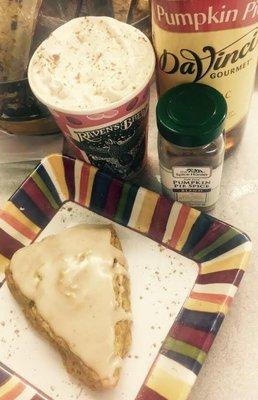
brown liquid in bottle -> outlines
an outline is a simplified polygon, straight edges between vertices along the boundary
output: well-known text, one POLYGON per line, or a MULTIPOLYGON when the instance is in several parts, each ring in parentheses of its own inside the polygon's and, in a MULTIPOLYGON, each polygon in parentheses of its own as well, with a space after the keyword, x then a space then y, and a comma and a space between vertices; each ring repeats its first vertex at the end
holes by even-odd
POLYGON ((252 92, 257 63, 258 39, 258 2, 245 0, 152 0, 152 21, 153 41, 157 57, 157 81, 159 94, 163 94, 166 90, 181 83, 194 82, 204 83, 214 87, 222 93, 227 100, 228 108, 228 116, 226 124, 226 154, 230 154, 240 142, 243 136, 252 92))
POLYGON ((247 118, 243 118, 245 119, 239 123, 241 124, 239 124, 231 130, 227 132, 226 137, 226 156, 229 156, 239 144, 241 141, 243 137, 246 124, 247 118))

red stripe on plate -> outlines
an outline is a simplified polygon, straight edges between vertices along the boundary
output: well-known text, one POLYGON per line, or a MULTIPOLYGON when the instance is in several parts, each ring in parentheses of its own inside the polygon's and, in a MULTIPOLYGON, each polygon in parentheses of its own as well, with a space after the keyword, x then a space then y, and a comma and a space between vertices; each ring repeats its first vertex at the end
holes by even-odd
POLYGON ((169 245, 173 248, 175 248, 178 241, 185 226, 188 216, 190 212, 191 208, 183 204, 179 213, 178 218, 173 231, 172 236, 169 242, 169 245))
POLYGON ((64 157, 63 160, 64 169, 65 179, 69 193, 69 200, 73 201, 74 200, 75 192, 75 179, 74 172, 75 160, 64 157))
POLYGON ((169 216, 173 202, 170 200, 166 198, 162 197, 160 197, 156 205, 149 230, 149 236, 154 240, 155 240, 161 243, 164 236, 169 216))
POLYGON ((20 381, 17 385, 5 394, 0 397, 1 400, 13 400, 21 394, 24 390, 26 386, 22 383, 20 381))
POLYGON ((198 275, 196 282, 197 283, 203 284, 216 283, 230 283, 236 285, 234 286, 238 286, 244 274, 244 270, 235 269, 230 270, 222 271, 211 273, 198 275))
POLYGON ((227 231, 230 227, 221 223, 220 221, 214 221, 209 229, 204 236, 192 250, 191 250, 190 254, 191 258, 193 256, 210 245, 217 240, 219 236, 220 236, 227 231))
POLYGON ((36 205, 47 217, 52 218, 55 213, 56 212, 48 200, 40 189, 31 178, 24 183, 23 187, 22 187, 31 199, 36 205))
POLYGON ((120 198, 123 187, 123 183, 119 181, 115 180, 113 180, 110 185, 108 192, 108 194, 104 210, 104 215, 111 218, 115 215, 120 198))
POLYGON ((151 389, 146 386, 143 386, 140 391, 136 398, 136 400, 168 400, 151 389))
POLYGON ((79 202, 80 204, 84 204, 86 203, 88 184, 89 174, 90 168, 87 164, 83 164, 81 171, 80 188, 79 202))
POLYGON ((9 259, 11 259, 14 253, 19 249, 23 247, 24 247, 23 244, 13 238, 0 228, 0 254, 9 259))
POLYGON ((3 210, 1 211, 0 212, 0 218, 6 222, 15 229, 30 240, 34 240, 36 234, 19 221, 16 219, 10 214, 3 210))
POLYGON ((207 353, 209 350, 215 338, 213 334, 195 329, 184 325, 178 324, 176 323, 171 329, 169 335, 173 337, 174 339, 179 340, 198 348, 207 353))
POLYGON ((67 152, 70 153, 70 156, 78 159, 81 160, 88 162, 88 160, 85 153, 79 149, 74 144, 70 138, 70 137, 66 135, 66 139, 68 139, 64 142, 64 146, 63 153, 67 152), (72 151, 72 155, 71 153, 72 151))

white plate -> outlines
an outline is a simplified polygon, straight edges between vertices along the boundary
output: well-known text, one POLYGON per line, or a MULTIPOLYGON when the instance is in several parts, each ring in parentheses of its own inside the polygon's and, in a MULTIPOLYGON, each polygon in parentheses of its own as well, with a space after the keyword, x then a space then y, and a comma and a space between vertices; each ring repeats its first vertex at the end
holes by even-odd
MULTIPOLYGON (((128 261, 131 280, 131 291, 133 322, 133 342, 130 353, 123 363, 121 378, 115 389, 102 393, 96 393, 92 392, 68 375, 63 365, 58 352, 33 329, 28 324, 20 308, 10 294, 5 283, 0 290, 0 296, 1 308, 0 313, 1 361, 6 365, 52 398, 58 400, 134 400, 157 354, 162 341, 165 337, 195 281, 198 273, 197 264, 161 246, 149 239, 120 225, 114 224, 121 242, 126 257, 128 261)), ((44 237, 58 232, 67 227, 82 223, 110 223, 110 221, 84 208, 73 203, 66 203, 60 210, 41 234, 38 240, 44 237)), ((31 398, 24 392, 20 400, 26 400, 31 398)))

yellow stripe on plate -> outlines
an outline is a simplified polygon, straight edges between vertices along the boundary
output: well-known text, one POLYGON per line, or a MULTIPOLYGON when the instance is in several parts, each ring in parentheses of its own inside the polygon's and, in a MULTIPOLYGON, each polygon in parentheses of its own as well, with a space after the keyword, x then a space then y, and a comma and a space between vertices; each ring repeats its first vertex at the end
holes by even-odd
POLYGON ((149 230, 150 226, 153 216, 157 203, 159 196, 158 194, 150 191, 146 191, 143 201, 142 206, 135 225, 135 229, 141 231, 139 232, 147 233, 149 230))
POLYGON ((247 252, 251 252, 252 246, 251 242, 247 241, 249 242, 245 242, 238 246, 208 261, 202 263, 202 265, 207 265, 215 263, 213 262, 215 261, 219 261, 227 259, 225 258, 230 258, 231 256, 241 254, 247 252))
POLYGON ((89 207, 91 199, 92 190, 95 177, 97 170, 98 169, 92 166, 91 165, 89 172, 88 182, 87 189, 86 201, 85 206, 88 207, 89 207))
POLYGON ((5 395, 13 389, 17 384, 19 382, 17 378, 13 376, 2 386, 0 386, 0 400, 2 395, 3 396, 5 395))
POLYGON ((225 304, 219 304, 200 300, 188 298, 184 305, 184 308, 194 311, 206 312, 217 313, 221 313, 226 314, 228 310, 228 306, 225 304))
POLYGON ((162 241, 166 244, 170 241, 171 238, 177 221, 179 213, 182 207, 182 204, 177 202, 175 202, 172 206, 168 220, 165 233, 162 241))
MULTIPOLYGON (((190 392, 192 385, 187 384, 182 380, 175 378, 169 373, 158 367, 154 367, 152 372, 147 381, 146 386, 158 393, 161 396, 168 400, 186 400, 190 392)), ((182 378, 183 380, 183 375, 182 378)))
POLYGON ((182 380, 187 384, 191 386, 192 385, 193 385, 196 379, 196 374, 188 368, 186 367, 174 360, 169 358, 163 354, 159 354, 155 364, 158 368, 163 370, 165 371, 171 375, 176 379, 182 380))
POLYGON ((5 211, 28 228, 36 234, 37 234, 40 232, 40 228, 24 215, 11 201, 7 201, 3 209, 5 211))
POLYGON ((128 226, 134 229, 136 229, 136 227, 137 221, 140 215, 145 196, 146 196, 147 189, 140 187, 137 192, 133 207, 131 213, 130 218, 128 224, 128 226))
POLYGON ((216 272, 233 269, 241 269, 245 270, 246 267, 249 259, 250 254, 249 250, 241 253, 233 255, 233 256, 218 260, 214 259, 212 263, 208 262, 210 263, 201 264, 200 269, 200 274, 204 274, 216 272))
POLYGON ((69 193, 65 178, 65 173, 64 169, 63 158, 59 155, 53 155, 46 159, 51 169, 52 175, 51 173, 51 178, 57 183, 62 195, 61 197, 63 201, 65 201, 69 199, 69 193))
POLYGON ((182 232, 175 248, 176 250, 181 251, 188 238, 190 232, 193 226, 200 214, 200 211, 193 209, 191 209, 189 213, 186 221, 185 226, 182 232))

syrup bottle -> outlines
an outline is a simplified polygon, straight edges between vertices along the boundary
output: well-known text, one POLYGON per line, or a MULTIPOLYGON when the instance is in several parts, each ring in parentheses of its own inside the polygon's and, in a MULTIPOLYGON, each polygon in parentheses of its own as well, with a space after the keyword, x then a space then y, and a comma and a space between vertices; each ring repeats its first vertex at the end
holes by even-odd
POLYGON ((243 134, 254 84, 255 73, 257 64, 258 40, 258 1, 238 0, 152 0, 152 23, 153 41, 157 57, 157 74, 158 92, 162 94, 170 88, 179 84, 191 82, 204 83, 215 88, 223 94, 227 102, 228 108, 228 117, 226 123, 226 150, 228 154, 240 141, 243 134))

